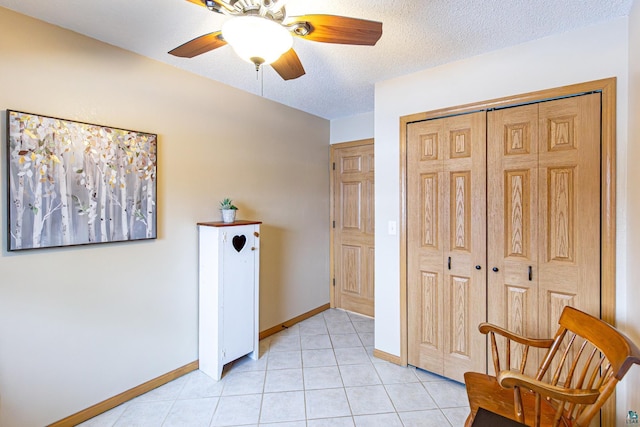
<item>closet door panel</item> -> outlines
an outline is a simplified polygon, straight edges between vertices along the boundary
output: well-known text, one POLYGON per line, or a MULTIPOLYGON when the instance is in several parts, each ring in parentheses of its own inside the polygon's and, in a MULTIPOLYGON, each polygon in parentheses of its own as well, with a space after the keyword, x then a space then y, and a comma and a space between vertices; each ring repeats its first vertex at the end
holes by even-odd
POLYGON ((408 363, 462 382, 464 372, 472 370, 482 371, 486 369, 486 340, 477 331, 477 325, 486 320, 486 204, 484 196, 486 189, 486 113, 476 113, 409 124, 407 132, 408 141, 407 224, 409 232, 407 253, 408 263, 408 296, 409 340, 408 363))
POLYGON ((444 208, 443 217, 447 219, 443 227, 444 237, 445 272, 444 283, 444 376, 463 382, 463 374, 467 371, 485 371, 486 365, 484 356, 486 351, 485 339, 477 330, 477 325, 486 320, 486 281, 485 277, 486 253, 486 112, 456 116, 445 119, 444 130, 444 208))
MULTIPOLYGON (((527 336, 537 333, 538 325, 537 305, 538 301, 537 276, 538 240, 538 108, 536 104, 488 112, 488 184, 487 193, 488 215, 488 321, 500 325, 519 334, 527 336)), ((511 351, 512 366, 518 366, 523 356, 523 348, 515 345, 511 351)))
POLYGON ((539 261, 540 335, 549 335, 555 330, 560 313, 565 305, 570 305, 596 316, 600 314, 600 112, 600 94, 591 94, 540 104, 539 128, 541 137, 539 146, 540 170, 539 177, 540 197, 539 216, 541 223, 539 261))
POLYGON ((443 122, 438 120, 410 124, 408 128, 408 175, 407 190, 409 195, 407 215, 407 227, 409 231, 407 257, 408 267, 408 363, 436 373, 442 373, 443 335, 443 315, 444 245, 442 205, 444 196, 443 161, 443 122))

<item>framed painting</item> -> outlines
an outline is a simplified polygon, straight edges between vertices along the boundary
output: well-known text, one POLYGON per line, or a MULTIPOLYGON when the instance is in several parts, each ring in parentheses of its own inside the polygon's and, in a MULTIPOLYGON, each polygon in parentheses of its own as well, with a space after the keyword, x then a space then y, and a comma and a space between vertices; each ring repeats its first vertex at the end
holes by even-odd
POLYGON ((150 239, 157 237, 157 135, 79 122, 17 111, 7 110, 7 174, 8 215, 7 251, 150 239))

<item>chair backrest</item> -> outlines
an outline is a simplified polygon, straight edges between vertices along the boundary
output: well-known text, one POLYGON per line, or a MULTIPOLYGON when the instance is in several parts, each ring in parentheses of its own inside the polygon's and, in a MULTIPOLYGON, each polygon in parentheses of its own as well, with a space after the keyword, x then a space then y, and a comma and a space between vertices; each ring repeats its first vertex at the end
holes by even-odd
POLYGON ((560 326, 554 338, 553 343, 542 360, 535 378, 553 385, 575 390, 598 390, 599 396, 593 404, 578 404, 554 399, 549 401, 557 408, 556 419, 564 418, 579 426, 587 426, 613 392, 617 383, 621 380, 633 364, 640 364, 640 349, 619 331, 604 321, 568 306, 563 309, 559 322, 560 326))

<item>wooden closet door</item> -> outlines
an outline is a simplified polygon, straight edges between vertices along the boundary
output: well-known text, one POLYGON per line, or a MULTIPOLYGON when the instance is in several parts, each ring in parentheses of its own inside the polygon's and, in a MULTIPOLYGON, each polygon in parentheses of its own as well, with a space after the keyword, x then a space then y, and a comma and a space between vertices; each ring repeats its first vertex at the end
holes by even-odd
POLYGON ((558 320, 564 306, 570 305, 595 316, 600 317, 600 239, 601 235, 600 214, 600 134, 600 94, 596 93, 539 104, 540 148, 539 182, 540 200, 539 206, 540 228, 539 263, 539 281, 540 315, 539 332, 542 336, 550 336, 557 328, 558 320))
POLYGON ((444 349, 443 334, 443 323, 444 239, 443 201, 444 197, 444 120, 434 120, 409 124, 407 131, 407 220, 408 240, 407 257, 408 299, 407 303, 408 319, 408 363, 429 371, 442 374, 444 349))
MULTIPOLYGON (((487 194, 488 216, 488 321, 524 336, 536 336, 538 332, 538 226, 539 220, 538 197, 538 148, 539 144, 538 119, 538 104, 492 111, 487 114, 488 144, 488 183, 487 194)), ((514 346, 511 351, 512 366, 518 367, 522 359, 524 349, 520 346, 514 346)), ((528 364, 534 371, 537 366, 537 354, 530 354, 528 364)), ((493 364, 489 370, 493 375, 493 364)))
MULTIPOLYGON (((549 338, 556 329, 560 314, 565 305, 570 305, 599 317, 600 290, 600 94, 592 94, 488 112, 488 233, 488 321, 528 336, 549 338)), ((512 367, 520 361, 521 349, 514 348, 512 352, 512 367)), ((527 363, 536 366, 536 359, 527 363)))
POLYGON ((486 282, 485 278, 486 246, 486 138, 486 113, 479 112, 471 114, 409 124, 408 129, 408 180, 407 185, 408 273, 409 363, 416 366, 462 382, 464 372, 472 370, 485 371, 485 338, 477 332, 477 325, 486 319, 486 282))

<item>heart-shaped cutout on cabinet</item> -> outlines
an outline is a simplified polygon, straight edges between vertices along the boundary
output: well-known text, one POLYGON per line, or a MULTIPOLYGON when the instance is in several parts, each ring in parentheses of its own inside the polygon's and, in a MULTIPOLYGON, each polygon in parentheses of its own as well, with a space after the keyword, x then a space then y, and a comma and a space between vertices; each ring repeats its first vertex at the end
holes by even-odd
POLYGON ((237 235, 233 237, 232 242, 233 247, 235 248, 238 253, 242 250, 246 243, 246 236, 244 235, 237 235))

